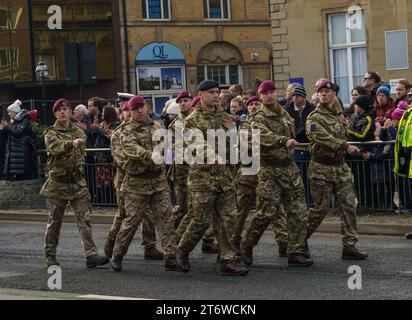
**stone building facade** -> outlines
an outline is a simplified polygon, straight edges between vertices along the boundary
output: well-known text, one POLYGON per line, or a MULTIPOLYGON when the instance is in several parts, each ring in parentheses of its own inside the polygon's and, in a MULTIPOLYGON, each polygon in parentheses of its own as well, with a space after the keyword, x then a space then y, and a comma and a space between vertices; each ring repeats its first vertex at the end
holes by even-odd
POLYGON ((351 89, 356 85, 361 84, 365 73, 369 70, 377 71, 386 82, 393 82, 397 79, 412 79, 412 74, 409 63, 412 53, 409 45, 412 35, 409 31, 412 26, 412 0, 341 0, 337 1, 319 0, 302 1, 298 0, 270 0, 270 9, 272 32, 274 75, 282 94, 291 79, 298 82, 303 82, 307 90, 311 93, 314 89, 315 82, 318 78, 327 77, 338 83, 341 88, 340 96, 345 103, 349 102, 351 89))
POLYGON ((256 79, 267 79, 272 77, 272 58, 271 29, 268 1, 262 0, 166 0, 162 1, 134 0, 124 0, 120 7, 127 15, 121 15, 123 36, 128 44, 127 56, 129 61, 124 63, 125 87, 133 93, 152 99, 158 112, 167 99, 175 96, 183 88, 195 93, 198 82, 206 78, 213 78, 219 81, 223 89, 231 84, 241 84, 244 89, 254 88, 256 79))

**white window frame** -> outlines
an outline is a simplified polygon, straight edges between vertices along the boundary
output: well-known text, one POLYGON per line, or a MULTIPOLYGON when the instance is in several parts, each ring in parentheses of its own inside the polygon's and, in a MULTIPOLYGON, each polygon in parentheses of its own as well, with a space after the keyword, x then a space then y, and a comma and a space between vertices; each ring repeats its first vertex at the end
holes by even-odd
POLYGON ((171 21, 171 1, 169 0, 167 0, 168 4, 168 8, 167 9, 169 14, 169 18, 164 18, 164 9, 163 0, 160 0, 161 12, 161 14, 162 18, 150 18, 149 11, 149 0, 143 0, 141 1, 145 1, 146 6, 146 18, 142 19, 145 21, 171 21))
POLYGON ((395 30, 385 31, 385 48, 386 66, 386 70, 390 71, 397 70, 408 70, 409 68, 409 51, 408 34, 408 30, 406 29, 398 29, 400 30, 395 30), (408 62, 406 67, 402 68, 388 68, 388 53, 387 38, 387 34, 390 33, 395 33, 398 32, 405 32, 406 36, 406 55, 408 62))
POLYGON ((224 84, 220 84, 220 86, 224 87, 228 87, 231 85, 237 84, 239 85, 243 85, 243 79, 242 66, 239 64, 210 64, 208 65, 199 65, 199 67, 203 67, 204 73, 204 79, 208 79, 207 70, 208 67, 220 67, 224 66, 225 68, 225 79, 226 83, 224 84), (234 66, 236 65, 238 67, 238 71, 239 83, 227 83, 231 81, 230 80, 229 66, 234 66))
MULTIPOLYGON (((361 48, 366 48, 366 40, 358 42, 351 42, 351 29, 346 27, 346 36, 347 42, 344 44, 332 44, 332 17, 341 15, 345 14, 346 18, 346 25, 349 18, 349 13, 343 12, 344 13, 331 14, 327 16, 328 20, 328 44, 330 67, 331 77, 331 81, 334 81, 335 77, 333 52, 337 49, 346 49, 347 53, 348 61, 349 74, 347 75, 349 79, 349 88, 354 88, 354 81, 352 54, 352 49, 361 48)), ((361 12, 364 14, 364 11, 361 12)))
POLYGON ((231 1, 229 0, 220 0, 221 16, 221 18, 211 18, 210 15, 210 5, 209 0, 206 0, 207 4, 207 16, 206 20, 210 20, 214 21, 219 20, 224 20, 226 21, 231 20, 231 1), (223 11, 224 5, 224 1, 226 1, 227 2, 228 16, 227 18, 224 18, 224 9, 223 11))

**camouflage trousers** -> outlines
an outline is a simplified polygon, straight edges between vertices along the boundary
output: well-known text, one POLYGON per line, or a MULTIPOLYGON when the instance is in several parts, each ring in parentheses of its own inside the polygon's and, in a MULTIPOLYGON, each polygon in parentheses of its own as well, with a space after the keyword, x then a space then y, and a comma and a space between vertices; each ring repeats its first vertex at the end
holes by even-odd
POLYGON ((113 256, 117 256, 121 257, 125 256, 136 232, 144 216, 154 224, 159 233, 162 246, 165 252, 165 257, 175 257, 176 253, 176 237, 173 222, 172 209, 172 205, 169 192, 166 190, 150 195, 143 195, 131 193, 124 193, 126 217, 123 219, 118 233, 113 251, 113 256))
MULTIPOLYGON (((180 240, 188 226, 193 218, 193 211, 191 207, 190 195, 188 194, 187 185, 185 184, 177 183, 175 186, 176 200, 176 204, 173 209, 174 217, 174 224, 176 231, 176 237, 178 241, 180 240)), ((217 229, 214 233, 214 228, 216 229, 217 225, 213 222, 213 226, 209 227, 203 236, 201 240, 208 242, 208 241, 213 242, 215 241, 215 234, 217 234, 217 229)))
MULTIPOLYGON (((233 243, 240 245, 242 239, 242 235, 245 225, 246 220, 249 214, 253 204, 257 200, 256 195, 256 187, 243 184, 238 184, 237 191, 237 215, 236 224, 233 235, 232 239, 233 243)), ((288 234, 286 216, 283 206, 279 206, 279 211, 274 216, 272 223, 273 228, 275 236, 275 239, 278 244, 288 244, 288 234)))
POLYGON ((313 200, 314 207, 309 209, 308 214, 308 228, 307 237, 308 239, 319 226, 330 211, 331 201, 332 194, 334 196, 341 222, 342 246, 354 246, 358 240, 356 221, 356 214, 357 198, 355 192, 353 177, 351 170, 347 164, 339 167, 329 166, 311 162, 309 168, 310 187, 313 200))
MULTIPOLYGON (((47 205, 49 209, 49 214, 45 236, 45 245, 44 247, 46 256, 56 256, 56 250, 58 245, 61 228, 65 211, 69 202, 68 200, 63 200, 46 198, 47 205)), ((83 245, 86 258, 97 254, 97 249, 92 237, 92 229, 90 221, 90 201, 89 196, 84 196, 84 197, 70 201, 70 204, 74 211, 74 215, 83 245)))
MULTIPOLYGON (((111 228, 108 234, 108 238, 115 241, 117 235, 119 231, 122 222, 126 216, 125 203, 125 199, 124 194, 120 190, 116 190, 116 199, 117 197, 118 210, 116 214, 111 228)), ((156 246, 156 236, 155 227, 153 223, 144 215, 142 222, 142 245, 145 249, 156 246)))
POLYGON ((235 256, 235 252, 229 242, 233 233, 236 217, 236 196, 234 190, 230 190, 226 192, 219 193, 211 191, 190 191, 189 189, 193 213, 193 217, 180 240, 179 248, 188 252, 192 252, 210 226, 215 220, 218 230, 218 243, 221 261, 230 260, 234 260, 235 256))
POLYGON ((242 244, 244 247, 251 248, 257 245, 262 235, 269 225, 281 212, 280 206, 283 206, 287 219, 288 241, 288 254, 303 254, 304 250, 304 242, 306 238, 307 226, 307 208, 304 193, 303 184, 301 179, 299 170, 296 165, 290 165, 282 168, 270 167, 261 167, 258 173, 258 186, 256 190, 257 196, 257 209, 246 231, 242 244))

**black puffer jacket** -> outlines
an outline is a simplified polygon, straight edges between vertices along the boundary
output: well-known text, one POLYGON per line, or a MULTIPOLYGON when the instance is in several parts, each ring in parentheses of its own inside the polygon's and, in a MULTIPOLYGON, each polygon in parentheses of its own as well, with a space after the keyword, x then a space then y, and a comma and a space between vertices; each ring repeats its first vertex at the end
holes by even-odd
POLYGON ((36 145, 35 135, 32 129, 32 125, 30 116, 26 110, 24 110, 14 118, 14 122, 7 126, 3 131, 3 135, 5 135, 7 139, 4 170, 4 175, 13 180, 22 179, 30 179, 34 177, 36 173, 35 158, 36 145))

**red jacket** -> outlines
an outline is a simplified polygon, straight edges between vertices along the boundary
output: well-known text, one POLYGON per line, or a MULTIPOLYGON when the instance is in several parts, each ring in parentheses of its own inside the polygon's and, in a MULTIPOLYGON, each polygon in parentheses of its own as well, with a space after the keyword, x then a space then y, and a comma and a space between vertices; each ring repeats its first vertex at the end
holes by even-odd
POLYGON ((388 103, 384 108, 380 106, 377 100, 375 101, 374 106, 376 113, 376 118, 383 118, 383 120, 381 122, 382 126, 387 119, 392 119, 392 114, 395 109, 394 103, 392 99, 393 98, 390 98, 388 103))

